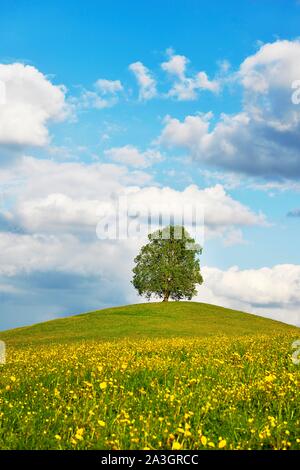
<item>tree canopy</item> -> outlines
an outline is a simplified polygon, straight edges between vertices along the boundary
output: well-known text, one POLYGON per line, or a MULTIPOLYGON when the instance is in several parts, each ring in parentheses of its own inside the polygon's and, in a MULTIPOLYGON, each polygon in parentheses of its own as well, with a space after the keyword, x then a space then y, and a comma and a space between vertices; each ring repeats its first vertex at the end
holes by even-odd
POLYGON ((135 259, 134 273, 132 283, 137 290, 140 296, 145 296, 149 301, 152 296, 168 301, 170 298, 174 300, 186 299, 191 300, 193 296, 197 294, 196 285, 202 284, 203 280, 200 270, 199 256, 202 252, 202 249, 189 234, 183 226, 172 226, 172 225, 148 235, 149 242, 141 248, 140 252, 135 259))

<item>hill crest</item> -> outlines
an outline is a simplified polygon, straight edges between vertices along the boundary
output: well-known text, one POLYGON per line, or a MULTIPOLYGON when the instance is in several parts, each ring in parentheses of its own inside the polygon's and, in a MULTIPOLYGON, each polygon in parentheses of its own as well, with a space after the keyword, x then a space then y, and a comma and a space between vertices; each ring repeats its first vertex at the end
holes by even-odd
POLYGON ((29 343, 58 343, 88 340, 95 340, 106 341, 125 338, 155 338, 186 337, 235 336, 281 333, 289 331, 299 331, 299 328, 277 321, 251 314, 209 304, 194 302, 151 302, 110 308, 57 319, 0 333, 0 338, 9 344, 18 345, 25 345, 29 343))

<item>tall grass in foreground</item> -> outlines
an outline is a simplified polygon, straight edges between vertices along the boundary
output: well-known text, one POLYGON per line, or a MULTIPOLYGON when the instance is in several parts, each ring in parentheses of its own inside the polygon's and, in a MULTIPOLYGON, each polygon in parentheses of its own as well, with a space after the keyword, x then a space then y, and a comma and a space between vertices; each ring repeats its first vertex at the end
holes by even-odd
POLYGON ((107 343, 90 341, 86 342, 9 348, 7 365, 0 366, 0 448, 5 449, 232 449, 300 449, 300 367, 291 362, 291 342, 297 338, 293 332, 280 335, 230 338, 222 337, 195 339, 121 340, 107 343))

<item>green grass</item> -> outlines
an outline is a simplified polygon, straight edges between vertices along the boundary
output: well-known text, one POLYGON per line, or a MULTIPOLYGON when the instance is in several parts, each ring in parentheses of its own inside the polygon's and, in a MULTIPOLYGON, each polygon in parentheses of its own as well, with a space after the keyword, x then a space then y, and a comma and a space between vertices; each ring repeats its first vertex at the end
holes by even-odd
POLYGON ((293 340, 300 339, 299 328, 245 313, 205 304, 190 302, 172 303, 167 304, 157 303, 133 305, 104 310, 38 324, 1 333, 0 338, 7 343, 7 363, 0 368, 0 449, 236 449, 300 449, 300 368, 291 361, 293 340))
POLYGON ((208 337, 218 335, 234 336, 277 333, 296 331, 295 327, 258 316, 208 304, 192 302, 174 302, 166 303, 158 302, 132 305, 106 309, 59 319, 37 324, 32 326, 20 328, 0 333, 0 338, 9 344, 18 345, 33 343, 41 343, 69 342, 85 340, 101 340, 105 341, 126 338, 161 338, 184 337, 208 337))

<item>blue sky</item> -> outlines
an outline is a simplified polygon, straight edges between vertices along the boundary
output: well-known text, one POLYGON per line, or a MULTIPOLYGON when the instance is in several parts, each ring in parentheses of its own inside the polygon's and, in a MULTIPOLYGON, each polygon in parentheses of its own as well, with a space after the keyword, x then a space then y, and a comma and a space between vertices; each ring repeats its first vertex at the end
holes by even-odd
POLYGON ((96 308, 139 301, 130 284, 132 260, 140 245, 134 241, 103 241, 96 238, 97 210, 104 204, 111 204, 111 195, 129 194, 134 203, 157 201, 175 204, 198 202, 204 206, 206 231, 202 263, 205 282, 196 299, 245 310, 300 325, 300 256, 297 244, 299 236, 300 146, 300 104, 292 103, 293 83, 300 79, 300 4, 295 0, 194 1, 184 0, 141 2, 68 1, 54 2, 14 1, 1 6, 0 29, 0 82, 5 88, 5 99, 0 100, 0 249, 3 254, 0 269, 0 328, 5 329, 96 308))

